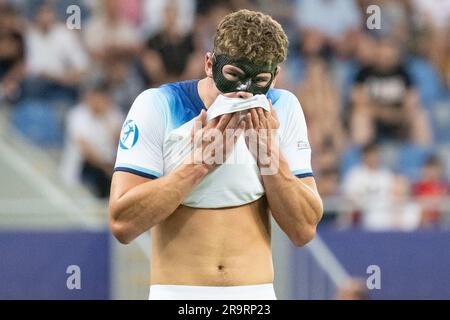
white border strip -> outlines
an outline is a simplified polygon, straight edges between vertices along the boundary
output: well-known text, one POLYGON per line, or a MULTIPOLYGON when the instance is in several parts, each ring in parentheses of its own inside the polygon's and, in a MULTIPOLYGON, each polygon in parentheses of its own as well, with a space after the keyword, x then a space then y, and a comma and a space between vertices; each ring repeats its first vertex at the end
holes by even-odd
POLYGON ((350 278, 350 276, 343 266, 338 260, 321 238, 317 233, 314 238, 306 247, 317 262, 328 275, 336 287, 339 287, 346 281, 350 278))

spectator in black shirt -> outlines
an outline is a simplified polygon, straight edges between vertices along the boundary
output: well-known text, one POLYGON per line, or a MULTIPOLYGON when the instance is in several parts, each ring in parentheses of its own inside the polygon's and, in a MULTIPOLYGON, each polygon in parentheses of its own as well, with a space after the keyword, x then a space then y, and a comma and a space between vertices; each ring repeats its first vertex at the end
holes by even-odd
POLYGON ((357 74, 352 94, 351 129, 352 139, 358 144, 363 144, 374 139, 378 141, 414 142, 420 144, 427 144, 430 139, 430 133, 427 115, 421 107, 417 94, 403 63, 401 54, 397 43, 392 39, 383 38, 378 40, 374 65, 363 66, 357 74))
POLYGON ((165 10, 164 28, 157 34, 147 41, 146 48, 143 57, 143 65, 148 79, 149 85, 156 85, 167 82, 172 82, 185 79, 184 73, 190 60, 190 56, 194 50, 193 39, 191 34, 185 35, 180 34, 176 27, 176 20, 179 13, 176 6, 169 4, 165 10))

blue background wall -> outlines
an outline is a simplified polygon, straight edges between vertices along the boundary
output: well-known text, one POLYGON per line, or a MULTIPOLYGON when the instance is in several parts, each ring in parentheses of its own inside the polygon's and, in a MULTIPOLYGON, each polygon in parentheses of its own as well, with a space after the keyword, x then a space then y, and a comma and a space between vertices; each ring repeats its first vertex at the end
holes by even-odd
POLYGON ((109 236, 108 232, 65 231, 57 232, 13 231, 0 231, 0 299, 110 299, 110 259, 109 236), (81 290, 69 290, 66 285, 67 278, 71 275, 66 272, 68 265, 78 265, 81 270, 81 290))
POLYGON ((371 297, 375 299, 450 299, 450 232, 438 231, 421 231, 409 233, 396 232, 392 233, 374 233, 359 231, 339 231, 322 229, 319 234, 351 275, 366 278, 370 275, 366 273, 368 265, 378 265, 381 269, 381 290, 370 290, 371 297))

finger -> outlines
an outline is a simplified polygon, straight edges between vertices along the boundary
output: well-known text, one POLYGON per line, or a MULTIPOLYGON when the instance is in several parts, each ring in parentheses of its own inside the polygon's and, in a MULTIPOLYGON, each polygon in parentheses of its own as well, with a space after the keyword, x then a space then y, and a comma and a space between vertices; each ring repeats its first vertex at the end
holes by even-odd
POLYGON ((253 125, 252 115, 251 112, 248 112, 246 115, 245 119, 246 123, 246 127, 249 129, 253 129, 254 128, 253 125))
POLYGON ((205 128, 209 129, 214 128, 216 127, 219 121, 219 117, 215 117, 217 118, 212 119, 209 121, 207 123, 205 127, 205 128))
POLYGON ((198 126, 202 127, 204 123, 204 119, 206 118, 206 112, 203 110, 202 109, 200 113, 195 119, 195 124, 198 126))
POLYGON ((261 108, 256 108, 259 120, 259 121, 261 127, 261 124, 267 124, 267 118, 264 112, 264 111, 266 111, 261 108))
MULTIPOLYGON (((212 129, 216 127, 219 121, 219 117, 216 117, 216 118, 209 120, 204 127, 202 134, 202 141, 206 142, 210 142, 211 138, 212 134, 213 136, 213 131, 212 129)), ((205 122, 206 120, 206 111, 205 113, 205 122)))
POLYGON ((200 114, 200 118, 202 125, 202 127, 206 126, 207 122, 207 114, 205 110, 203 109, 202 109, 200 114))
POLYGON ((232 117, 232 114, 226 114, 221 116, 219 121, 216 127, 219 130, 223 132, 227 126, 232 117))
POLYGON ((240 114, 238 113, 240 112, 235 112, 237 113, 234 113, 226 128, 227 129, 233 128, 231 129, 233 129, 238 127, 240 114))
POLYGON ((225 139, 226 143, 225 149, 224 156, 226 156, 232 148, 233 144, 234 146, 235 135, 239 134, 240 133, 235 130, 238 126, 238 125, 240 114, 239 112, 235 113, 234 113, 232 117, 227 126, 223 132, 223 138, 225 139))
POLYGON ((250 109, 251 116, 253 124, 253 128, 256 129, 258 129, 259 125, 259 117, 257 111, 254 109, 250 109))
POLYGON ((225 138, 226 144, 225 153, 225 157, 228 158, 228 157, 235 147, 236 144, 239 138, 243 133, 245 130, 246 123, 245 121, 241 121, 238 126, 236 130, 236 131, 228 133, 226 137, 225 138))
POLYGON ((251 114, 250 112, 247 112, 243 120, 244 122, 245 120, 245 128, 244 135, 245 141, 248 146, 249 143, 249 133, 252 129, 253 131, 253 125, 252 121, 251 114))

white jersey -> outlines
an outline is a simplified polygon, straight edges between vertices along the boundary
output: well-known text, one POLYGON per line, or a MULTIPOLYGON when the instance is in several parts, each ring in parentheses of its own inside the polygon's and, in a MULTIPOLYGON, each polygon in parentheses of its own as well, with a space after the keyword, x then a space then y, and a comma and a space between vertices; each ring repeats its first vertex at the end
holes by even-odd
MULTIPOLYGON (((168 174, 182 162, 187 154, 183 153, 184 146, 183 142, 190 137, 194 120, 205 107, 198 94, 197 88, 198 80, 192 80, 164 85, 159 88, 146 90, 137 97, 130 110, 123 126, 118 149, 115 171, 124 171, 151 179, 155 179, 168 174)), ((242 136, 238 140, 233 152, 225 162, 205 177, 195 189, 183 200, 182 205, 199 208, 217 208, 237 206, 252 202, 263 196, 265 192, 257 165, 242 136)), ((270 89, 267 96, 271 100, 280 122, 278 133, 281 153, 286 160, 293 174, 300 178, 312 176, 311 161, 311 151, 308 140, 305 119, 298 99, 289 91, 278 89, 270 89)))

